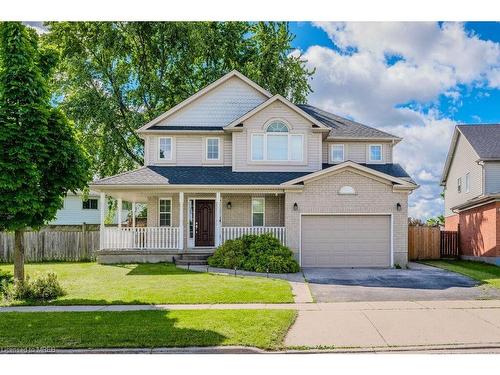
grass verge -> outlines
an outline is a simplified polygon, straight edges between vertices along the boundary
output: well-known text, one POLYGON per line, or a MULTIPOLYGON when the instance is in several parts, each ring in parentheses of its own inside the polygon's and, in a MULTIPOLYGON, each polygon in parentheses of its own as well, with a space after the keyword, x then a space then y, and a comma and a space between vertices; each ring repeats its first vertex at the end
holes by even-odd
POLYGON ((242 345, 270 350, 282 347, 284 337, 296 318, 296 311, 290 310, 177 310, 170 311, 87 312, 23 313, 0 313, 0 349, 35 348, 139 348, 242 345))
POLYGON ((490 264, 479 262, 460 260, 430 260, 421 262, 421 263, 437 267, 458 273, 468 276, 483 283, 496 288, 500 288, 500 267, 490 264))

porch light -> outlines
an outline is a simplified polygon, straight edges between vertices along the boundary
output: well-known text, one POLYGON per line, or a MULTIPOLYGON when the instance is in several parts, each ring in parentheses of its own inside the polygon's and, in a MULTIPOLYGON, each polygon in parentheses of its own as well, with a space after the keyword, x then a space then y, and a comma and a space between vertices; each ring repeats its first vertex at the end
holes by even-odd
POLYGON ((296 211, 298 210, 298 204, 295 202, 293 206, 293 210, 296 211))
POLYGON ((232 205, 230 201, 229 201, 226 206, 228 208, 226 209, 231 209, 232 207, 232 205))
POLYGON ((401 205, 399 202, 396 204, 396 207, 397 211, 401 211, 402 206, 401 205))

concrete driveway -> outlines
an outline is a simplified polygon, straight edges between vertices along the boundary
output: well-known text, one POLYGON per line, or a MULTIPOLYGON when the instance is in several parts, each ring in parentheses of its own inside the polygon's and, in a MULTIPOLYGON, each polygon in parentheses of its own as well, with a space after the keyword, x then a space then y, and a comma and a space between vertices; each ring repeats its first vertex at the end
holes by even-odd
POLYGON ((406 301, 429 300, 463 300, 500 298, 500 290, 485 286, 481 286, 478 282, 465 276, 445 270, 416 263, 409 263, 409 269, 384 269, 366 268, 362 269, 340 268, 305 268, 303 272, 315 301, 320 302, 380 301, 406 301))

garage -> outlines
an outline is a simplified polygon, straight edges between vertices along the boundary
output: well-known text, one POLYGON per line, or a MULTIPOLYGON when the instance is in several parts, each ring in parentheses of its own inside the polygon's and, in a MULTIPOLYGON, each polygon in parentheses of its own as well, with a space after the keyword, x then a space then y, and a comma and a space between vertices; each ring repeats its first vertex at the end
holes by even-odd
POLYGON ((325 215, 315 214, 305 215, 301 216, 301 239, 300 250, 302 267, 391 267, 391 215, 339 215, 329 214, 325 215))

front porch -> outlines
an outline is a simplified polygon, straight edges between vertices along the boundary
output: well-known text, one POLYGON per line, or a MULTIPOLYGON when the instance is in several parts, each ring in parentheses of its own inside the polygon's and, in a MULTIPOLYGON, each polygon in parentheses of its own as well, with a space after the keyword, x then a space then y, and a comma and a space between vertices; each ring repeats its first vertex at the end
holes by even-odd
POLYGON ((131 202, 132 207, 130 225, 123 224, 126 218, 118 217, 119 225, 112 227, 104 225, 104 215, 101 211, 101 229, 100 252, 101 258, 114 258, 124 262, 128 257, 133 261, 169 261, 178 254, 210 253, 227 240, 238 238, 246 234, 260 234, 269 233, 279 239, 282 244, 286 244, 286 232, 284 224, 284 213, 285 197, 284 193, 266 192, 208 192, 109 191, 101 193, 101 205, 105 204, 106 194, 117 200, 117 210, 119 214, 124 201, 131 202), (147 208, 147 227, 137 227, 135 217, 137 203, 145 204, 147 208))

